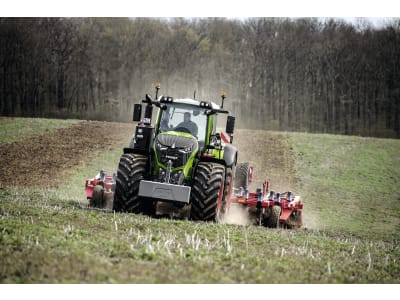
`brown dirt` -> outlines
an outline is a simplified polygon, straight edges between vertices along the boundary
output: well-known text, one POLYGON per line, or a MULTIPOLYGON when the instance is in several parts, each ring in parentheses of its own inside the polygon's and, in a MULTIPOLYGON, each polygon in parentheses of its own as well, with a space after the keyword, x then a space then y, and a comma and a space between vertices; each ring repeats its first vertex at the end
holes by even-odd
POLYGON ((243 130, 236 130, 233 144, 238 148, 239 152, 238 158, 239 162, 249 162, 254 168, 254 181, 250 186, 250 190, 254 191, 257 187, 261 188, 266 177, 269 181, 270 190, 277 192, 283 192, 290 191, 295 192, 298 187, 298 183, 295 177, 294 169, 294 165, 289 144, 285 133, 257 130, 243 130))
POLYGON ((101 151, 107 151, 114 144, 124 141, 128 144, 135 127, 131 124, 106 122, 88 121, 84 121, 66 128, 62 128, 45 134, 28 138, 22 141, 0 145, 0 188, 9 186, 28 187, 54 187, 61 183, 63 179, 62 175, 64 171, 77 167, 84 161, 88 161, 101 151))
MULTIPOLYGON (((106 151, 117 143, 125 142, 127 146, 134 130, 134 124, 123 123, 84 121, 69 127, 58 129, 49 133, 28 138, 22 141, 0 145, 0 187, 11 186, 40 187, 55 187, 63 181, 63 172, 77 167, 84 161, 89 161, 99 152, 106 151)), ((239 162, 250 162, 254 167, 254 180, 250 187, 251 191, 261 186, 267 177, 270 182, 270 189, 277 192, 296 191, 297 185, 293 169, 293 164, 286 134, 277 132, 238 129, 234 137, 234 144, 239 150, 239 162)))

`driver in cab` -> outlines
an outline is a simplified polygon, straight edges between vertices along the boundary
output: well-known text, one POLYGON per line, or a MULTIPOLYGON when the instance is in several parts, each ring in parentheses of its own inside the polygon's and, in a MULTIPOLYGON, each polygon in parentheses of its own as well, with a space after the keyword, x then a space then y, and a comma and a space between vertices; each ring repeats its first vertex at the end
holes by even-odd
POLYGON ((182 127, 188 129, 192 135, 196 137, 197 139, 198 132, 198 128, 196 124, 192 121, 191 120, 191 115, 189 112, 185 112, 184 115, 184 121, 180 123, 175 127, 177 128, 182 127))

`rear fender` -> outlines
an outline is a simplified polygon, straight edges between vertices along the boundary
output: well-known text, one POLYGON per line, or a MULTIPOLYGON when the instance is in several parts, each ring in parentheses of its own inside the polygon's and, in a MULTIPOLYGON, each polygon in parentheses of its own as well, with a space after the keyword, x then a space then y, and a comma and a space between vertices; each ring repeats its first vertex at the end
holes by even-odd
POLYGON ((225 165, 226 167, 230 168, 235 165, 236 165, 237 161, 237 148, 229 144, 228 144, 221 150, 213 149, 213 152, 210 157, 203 154, 201 157, 201 161, 210 162, 214 162, 225 165), (218 155, 220 154, 221 156, 218 155))

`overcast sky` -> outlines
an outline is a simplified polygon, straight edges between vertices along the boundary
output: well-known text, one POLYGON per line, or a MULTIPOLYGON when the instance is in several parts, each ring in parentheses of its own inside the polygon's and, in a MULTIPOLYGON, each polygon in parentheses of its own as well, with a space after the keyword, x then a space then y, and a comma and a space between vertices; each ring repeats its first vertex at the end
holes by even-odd
POLYGON ((121 16, 144 17, 230 17, 238 18, 253 17, 340 17, 344 18, 365 17, 400 17, 399 1, 391 0, 381 0, 377 1, 367 0, 362 1, 350 0, 277 0, 272 1, 268 0, 179 0, 58 0, 13 0, 11 1, 2 1, 0 16, 62 16, 67 17, 78 16, 121 16))

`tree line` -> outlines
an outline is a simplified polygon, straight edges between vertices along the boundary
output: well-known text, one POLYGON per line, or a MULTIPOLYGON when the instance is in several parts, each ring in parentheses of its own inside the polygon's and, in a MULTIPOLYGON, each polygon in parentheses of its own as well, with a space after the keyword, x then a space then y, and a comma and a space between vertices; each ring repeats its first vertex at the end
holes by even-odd
POLYGON ((161 94, 178 98, 185 97, 210 100, 220 103, 219 95, 223 89, 228 95, 224 105, 237 117, 238 126, 259 129, 300 131, 392 137, 400 137, 400 19, 390 19, 383 26, 375 27, 362 18, 355 24, 338 19, 296 18, 250 18, 241 20, 218 18, 24 18, 0 18, 0 115, 77 118, 130 121, 133 105, 142 99, 146 93, 153 93, 154 83, 161 82, 161 94))

